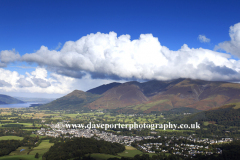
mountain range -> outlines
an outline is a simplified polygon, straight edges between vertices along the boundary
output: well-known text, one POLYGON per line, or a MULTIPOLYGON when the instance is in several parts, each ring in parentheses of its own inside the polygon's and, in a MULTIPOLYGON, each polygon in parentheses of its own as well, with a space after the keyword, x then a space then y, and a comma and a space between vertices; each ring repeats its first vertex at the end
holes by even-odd
POLYGON ((22 103, 26 103, 22 101, 15 98, 11 97, 7 95, 0 94, 0 104, 13 104, 22 103))
POLYGON ((213 81, 208 81, 188 79, 181 78, 169 81, 159 81, 155 80, 141 83, 136 81, 134 81, 123 83, 113 83, 107 84, 91 89, 86 92, 76 90, 63 97, 45 105, 41 106, 42 109, 63 110, 63 109, 86 110, 107 109, 115 112, 128 113, 146 113, 166 111, 176 108, 186 107, 201 110, 207 110, 219 107, 226 104, 240 102, 240 84, 227 82, 213 81))

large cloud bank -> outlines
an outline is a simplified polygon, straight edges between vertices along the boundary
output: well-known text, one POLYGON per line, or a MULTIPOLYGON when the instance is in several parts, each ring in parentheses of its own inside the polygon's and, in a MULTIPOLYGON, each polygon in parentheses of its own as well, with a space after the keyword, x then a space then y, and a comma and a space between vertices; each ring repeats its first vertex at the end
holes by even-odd
POLYGON ((26 72, 26 75, 21 75, 17 72, 16 71, 12 71, 1 68, 0 69, 0 91, 10 91, 14 92, 15 91, 20 92, 18 91, 25 92, 35 92, 56 93, 62 93, 62 94, 70 91, 69 88, 70 84, 75 80, 72 78, 66 77, 52 73, 50 78, 47 77, 47 70, 43 68, 37 67, 34 71, 30 73, 26 72))
MULTIPOLYGON (((7 69, 0 68, 0 92, 14 92, 37 93, 60 94, 66 94, 76 89, 79 89, 85 91, 93 87, 93 88, 99 86, 103 84, 107 84, 113 82, 112 80, 100 79, 91 79, 91 75, 87 74, 80 79, 74 78, 69 77, 53 73, 48 72, 45 68, 37 67, 34 71, 30 72, 31 73, 27 72, 23 75, 15 71, 5 70, 7 69)), ((121 81, 119 82, 123 82, 125 81, 121 81)))
MULTIPOLYGON (((45 46, 41 46, 39 50, 34 53, 22 55, 22 61, 35 62, 41 66, 45 66, 52 71, 59 74, 71 77, 80 78, 88 72, 94 78, 124 78, 145 79, 152 80, 150 79, 165 80, 179 78, 189 78, 209 80, 240 80, 240 75, 238 72, 240 69, 240 62, 234 59, 230 59, 231 55, 201 48, 189 48, 185 43, 180 49, 176 51, 171 50, 166 47, 161 45, 158 39, 151 34, 141 34, 139 39, 133 40, 130 39, 130 35, 122 35, 118 37, 115 32, 110 32, 109 34, 98 33, 85 36, 76 41, 70 41, 66 42, 60 51, 50 50, 45 46)), ((234 29, 234 34, 238 34, 230 37, 238 37, 240 28, 238 30, 234 29)), ((236 26, 240 25, 240 23, 235 25, 236 26)))
MULTIPOLYGON (((174 51, 161 44, 158 39, 151 34, 141 34, 139 39, 131 40, 130 35, 124 35, 118 36, 114 31, 107 34, 102 33, 90 34, 81 38, 76 41, 67 41, 60 50, 50 50, 45 46, 41 46, 39 50, 34 53, 29 53, 25 54, 21 57, 15 50, 5 50, 0 52, 0 91, 23 92, 56 93, 65 94, 75 89, 80 89, 85 91, 91 88, 118 80, 122 82, 127 79, 137 79, 150 80, 154 79, 161 80, 167 80, 179 78, 188 78, 208 80, 240 81, 240 61, 230 57, 233 55, 240 57, 240 23, 230 27, 230 36, 231 40, 220 43, 215 47, 215 50, 222 49, 231 54, 223 53, 212 50, 200 48, 190 48, 185 43, 179 50, 174 51), (4 69, 8 64, 15 61, 34 62, 39 65, 35 70, 30 73, 26 72, 25 75, 21 75, 17 72, 4 69)), ((208 42, 211 40, 202 35, 198 39, 203 42, 208 42)))

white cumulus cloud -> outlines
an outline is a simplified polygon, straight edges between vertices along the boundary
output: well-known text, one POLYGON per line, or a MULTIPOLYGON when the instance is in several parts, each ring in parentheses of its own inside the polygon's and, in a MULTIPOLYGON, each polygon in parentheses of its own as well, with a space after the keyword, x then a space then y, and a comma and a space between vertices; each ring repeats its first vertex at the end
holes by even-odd
POLYGON ((73 89, 72 86, 72 82, 70 82, 75 80, 72 78, 67 77, 59 75, 57 76, 54 74, 49 77, 47 77, 47 70, 43 68, 37 67, 34 72, 28 73, 27 71, 25 75, 21 75, 15 71, 5 70, 7 69, 0 68, 0 91, 9 92, 20 92, 41 93, 54 93, 65 94, 69 92, 73 89))
POLYGON ((35 83, 34 84, 42 88, 46 88, 50 86, 51 86, 50 82, 47 81, 43 79, 39 78, 34 78, 31 80, 35 83))
POLYGON ((19 83, 20 87, 31 87, 34 85, 32 83, 24 78, 20 78, 17 82, 19 83))
POLYGON ((230 27, 229 31, 229 35, 231 39, 230 41, 226 41, 222 42, 215 46, 215 50, 221 49, 226 51, 227 52, 239 57, 240 57, 240 23, 238 23, 230 27))
MULTIPOLYGON (((1 68, 0 69, 0 92, 4 92, 6 95, 7 93, 5 92, 13 93, 18 93, 21 97, 21 93, 38 93, 57 94, 61 94, 63 95, 73 91, 73 90, 77 89, 81 90, 86 91, 95 87, 99 86, 103 84, 107 84, 113 82, 113 80, 97 79, 91 79, 91 75, 87 74, 80 79, 73 78, 65 76, 55 73, 49 73, 45 68, 37 67, 35 70, 30 73, 26 72, 26 74, 22 75, 17 73, 16 71, 12 71, 1 68)), ((120 82, 126 82, 124 81, 117 81, 120 82)))
POLYGON ((22 61, 35 62, 42 66, 46 67, 53 72, 61 75, 80 79, 88 74, 95 79, 118 79, 125 78, 129 79, 133 78, 140 79, 149 79, 165 80, 177 78, 189 78, 211 80, 240 80, 239 67, 239 61, 230 59, 231 55, 201 48, 189 48, 185 43, 180 49, 176 51, 171 50, 166 47, 161 45, 158 39, 151 34, 141 34, 139 39, 131 40, 129 35, 122 35, 118 37, 115 32, 111 32, 108 34, 98 32, 98 33, 85 36, 76 41, 67 41, 59 51, 53 50, 49 50, 46 46, 42 46, 39 50, 34 53, 26 54, 22 56, 22 61))
POLYGON ((9 83, 3 80, 0 80, 0 87, 10 87, 13 86, 9 83))
POLYGON ((201 41, 199 42, 206 43, 210 42, 210 39, 208 38, 204 35, 200 35, 199 34, 198 39, 201 41))
POLYGON ((19 53, 16 52, 14 48, 13 50, 4 50, 0 52, 0 67, 6 67, 8 63, 16 61, 20 59, 20 57, 19 53))

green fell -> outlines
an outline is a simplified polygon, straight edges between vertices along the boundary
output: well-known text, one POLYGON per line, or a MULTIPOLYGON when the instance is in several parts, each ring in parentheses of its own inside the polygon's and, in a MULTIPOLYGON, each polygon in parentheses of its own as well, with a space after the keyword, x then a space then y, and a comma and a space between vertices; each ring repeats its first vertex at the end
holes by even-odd
POLYGON ((11 104, 24 103, 23 101, 17 99, 6 95, 0 94, 0 104, 11 104))
POLYGON ((72 92, 65 96, 55 100, 50 103, 40 106, 39 105, 39 109, 50 110, 66 110, 70 109, 77 110, 88 110, 88 108, 84 107, 83 106, 96 100, 101 97, 101 95, 93 94, 88 92, 78 91, 80 90, 76 90, 72 92))

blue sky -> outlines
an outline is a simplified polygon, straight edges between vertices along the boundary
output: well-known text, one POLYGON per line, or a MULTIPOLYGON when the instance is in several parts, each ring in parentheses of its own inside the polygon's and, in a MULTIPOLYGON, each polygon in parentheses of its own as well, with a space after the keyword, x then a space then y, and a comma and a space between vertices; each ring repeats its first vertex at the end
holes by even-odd
POLYGON ((100 1, 94 1, 90 0, 86 1, 43 1, 32 1, 28 0, 18 1, 1 0, 0 4, 0 11, 1 19, 0 32, 1 38, 0 42, 1 46, 1 50, 8 50, 14 48, 21 54, 30 53, 39 49, 41 45, 47 46, 51 49, 55 49, 59 42, 64 43, 69 40, 77 40, 81 37, 91 33, 101 32, 106 33, 113 31, 119 35, 126 34, 130 34, 133 40, 139 38, 139 35, 145 33, 151 33, 158 38, 163 45, 167 46, 173 50, 177 50, 185 43, 194 48, 201 47, 213 49, 214 45, 220 42, 230 39, 228 33, 229 27, 234 24, 239 22, 240 16, 239 12, 240 1, 225 0, 213 1, 206 0, 196 1, 189 0, 161 1, 129 1, 125 0, 117 1, 108 0, 100 1), (201 44, 197 39, 198 34, 204 34, 211 39, 213 45, 205 44, 201 44))
MULTIPOLYGON (((239 11, 240 1, 236 0, 232 0, 228 1, 224 0, 213 1, 205 0, 171 0, 167 1, 163 0, 136 1, 118 0, 107 0, 97 1, 89 0, 79 1, 53 0, 49 1, 43 0, 39 1, 25 0, 20 1, 16 0, 0 0, 0 51, 9 51, 9 54, 19 54, 19 57, 8 60, 2 66, 0 74, 4 75, 13 74, 16 72, 20 75, 15 76, 15 81, 10 81, 11 78, 2 76, 0 83, 0 94, 21 95, 27 96, 29 92, 36 94, 44 95, 49 94, 56 97, 67 93, 74 89, 86 90, 104 83, 109 83, 117 80, 123 82, 127 79, 149 80, 154 79, 163 80, 183 77, 190 78, 195 78, 207 80, 214 80, 239 81, 240 77, 238 72, 240 67, 238 63, 240 53, 236 51, 240 45, 238 39, 239 34, 240 10, 239 11), (107 37, 117 37, 128 34, 131 38, 129 44, 121 48, 120 45, 114 48, 110 41, 104 50, 105 56, 109 53, 111 63, 106 66, 102 65, 103 61, 95 60, 99 57, 97 47, 105 45, 102 40, 107 37), (75 42, 83 37, 92 34, 89 39, 98 39, 96 46, 89 43, 84 44, 89 47, 87 50, 73 51, 66 45, 68 49, 61 51, 64 45, 67 41, 71 41, 75 42), (189 74, 179 74, 175 73, 169 74, 157 71, 168 69, 168 65, 174 71, 174 67, 193 68, 193 70, 186 70, 189 74), (136 58, 140 53, 142 58, 156 51, 156 55, 151 55, 149 59, 145 63, 142 59, 136 58), (235 40, 230 38, 229 31, 231 26, 233 27, 235 40), (154 44, 155 50, 145 47, 144 42, 150 42, 148 44, 154 44), (175 66, 178 60, 172 58, 177 55, 180 56, 181 66, 175 66), (155 62, 151 63, 151 56, 159 59, 160 66, 155 62), (140 43, 140 34, 147 35, 151 34, 153 36, 145 36, 140 43), (69 61, 59 58, 64 56, 71 57, 69 61), (74 58, 85 65, 81 65, 75 64, 74 58), (199 40, 200 35, 205 36, 205 42, 199 40), (89 67, 88 60, 94 63, 94 67, 89 67), (128 70, 126 74, 121 71, 120 63, 124 66, 121 70, 128 70), (128 64, 123 64, 125 56, 128 58, 128 64), (157 37, 161 47, 154 41, 157 37), (40 50, 41 46, 47 47, 47 50, 40 50), (39 57, 45 58, 47 62, 42 61, 39 57), (57 57, 52 59, 48 55, 53 55, 57 57), (135 44, 134 40, 139 40, 139 44, 135 44), (195 58, 190 54, 200 55, 195 58), (106 69, 110 66, 117 69, 106 69), (157 56, 160 49, 162 55, 157 56), (199 75, 191 75, 197 71, 199 75), (208 75, 199 74, 202 71, 208 75), (122 49, 126 55, 122 56, 122 49), (196 60, 191 65, 190 61, 196 60), (109 33, 113 31, 116 35, 109 33), (140 50, 146 51, 143 54, 140 50), (221 58, 218 62, 215 59, 221 58), (229 48, 229 43, 233 47, 229 48), (140 48, 136 50, 136 45, 140 48), (128 54, 132 54, 130 59, 128 54), (59 86, 63 86, 58 91, 59 86), (183 60, 188 59, 187 63, 183 60), (186 63, 192 66, 184 65, 186 63), (132 47, 128 47, 131 43, 132 47), (183 51, 179 51, 183 47, 183 51)), ((5 61, 2 55, 1 62, 5 61)), ((74 43, 75 47, 79 45, 74 43)))

